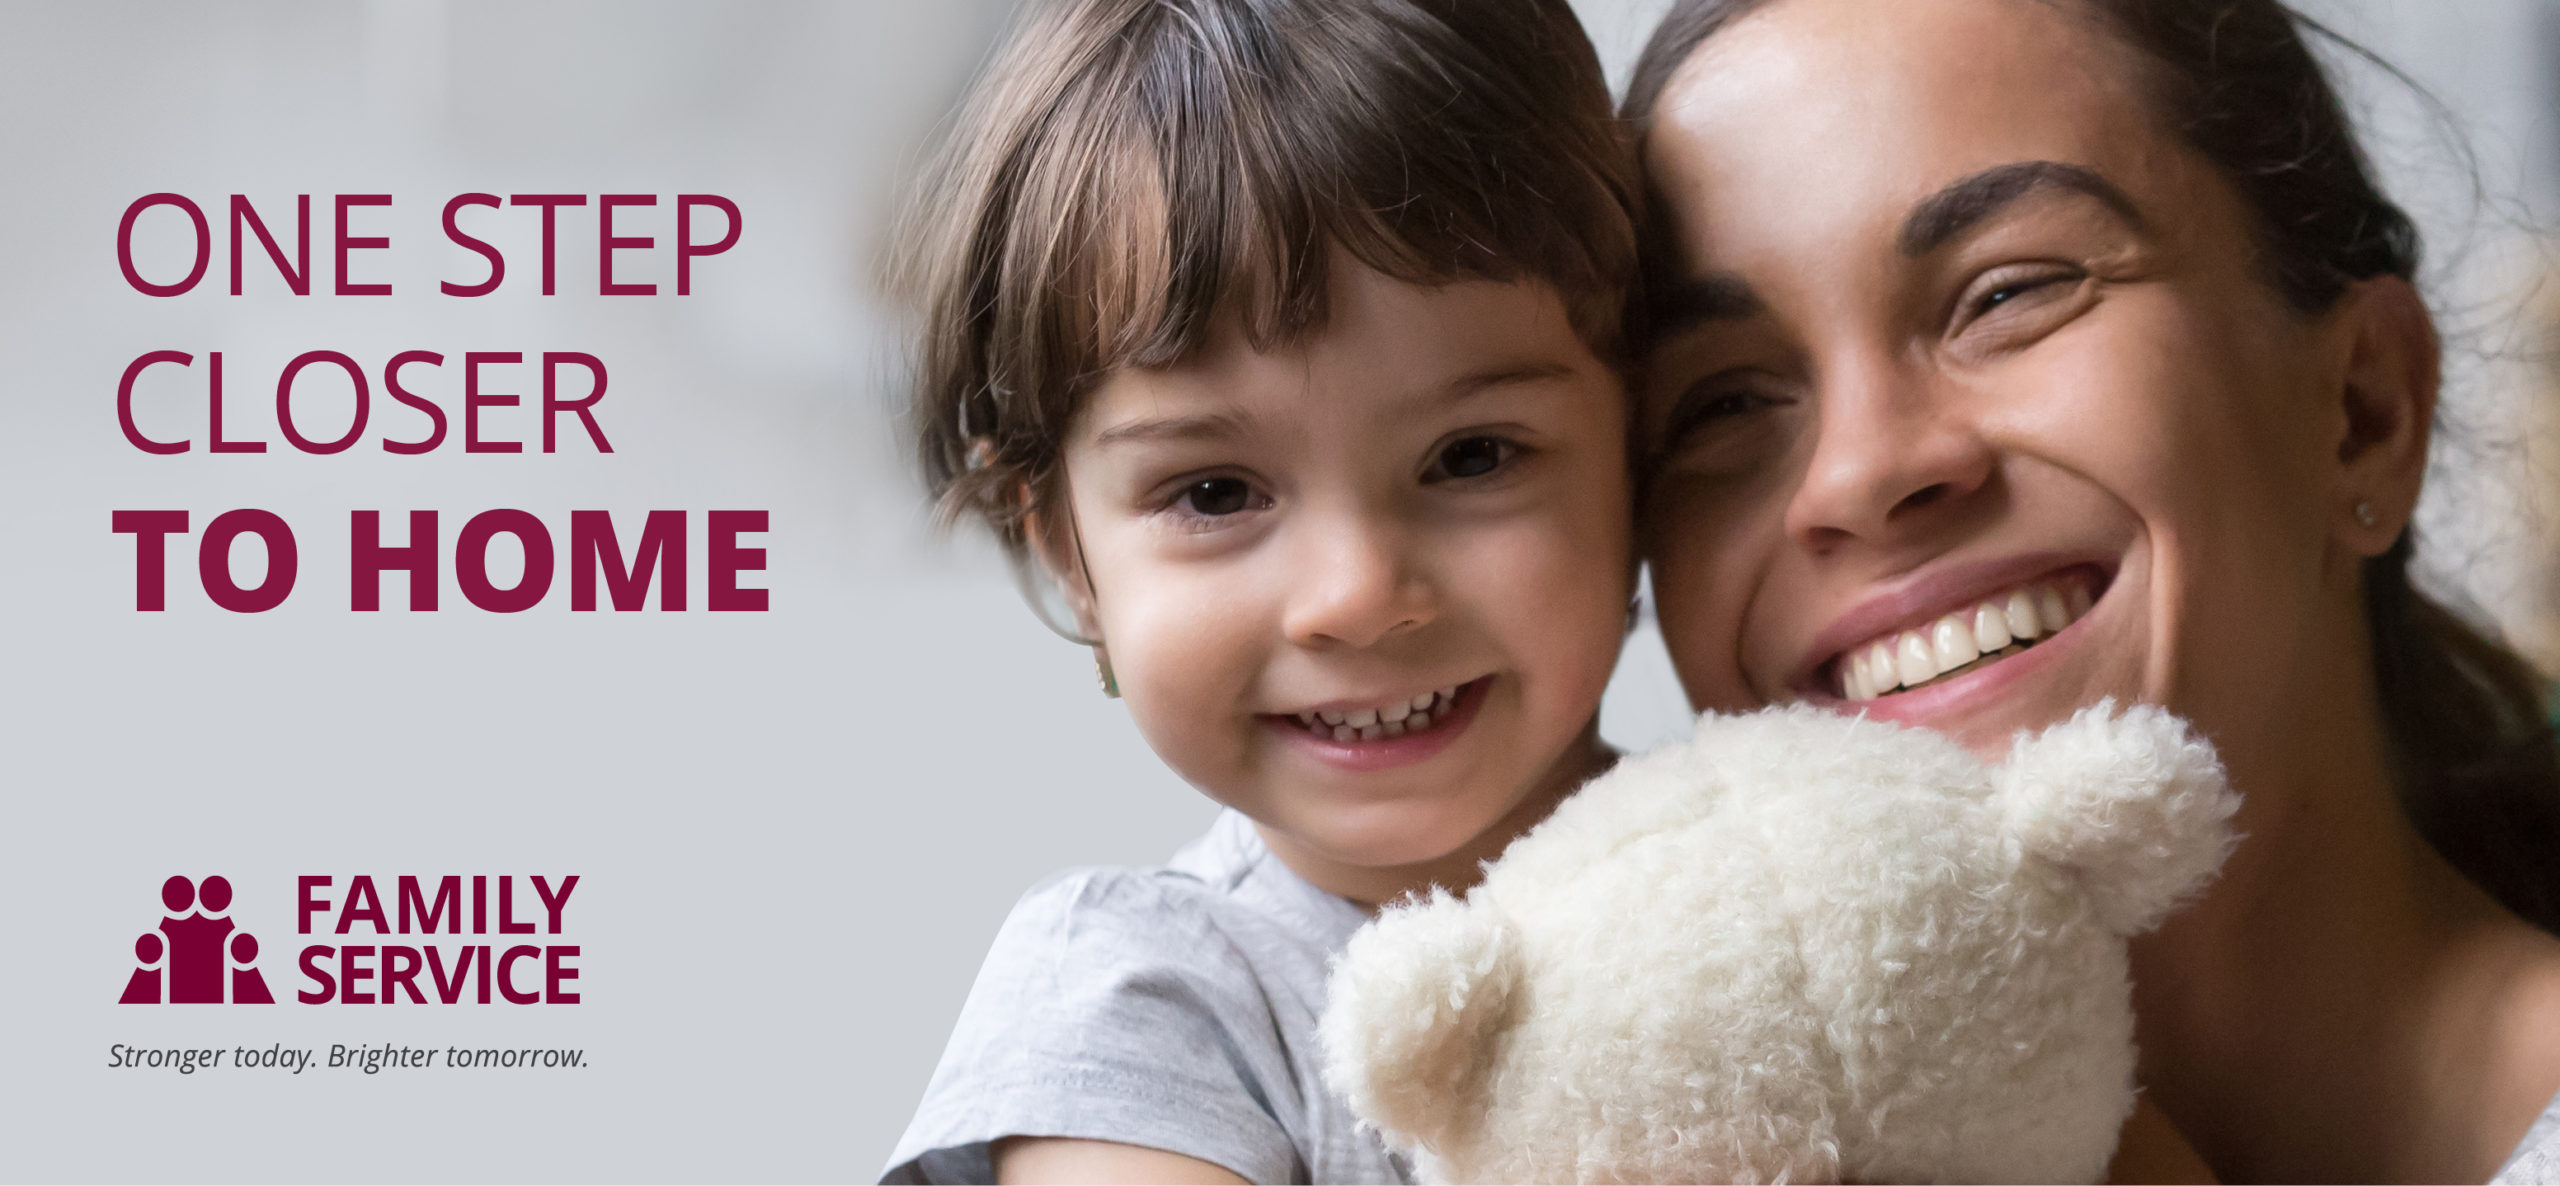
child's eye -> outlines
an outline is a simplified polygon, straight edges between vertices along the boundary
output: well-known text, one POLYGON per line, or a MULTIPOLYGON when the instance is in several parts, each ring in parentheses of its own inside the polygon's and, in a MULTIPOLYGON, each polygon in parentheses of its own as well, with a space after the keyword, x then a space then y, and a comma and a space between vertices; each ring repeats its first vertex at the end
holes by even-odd
POLYGON ((1192 482, 1175 496, 1174 503, 1193 514, 1205 517, 1222 517, 1236 514, 1251 508, 1255 502, 1252 486, 1240 477, 1215 477, 1192 482))
POLYGON ((1424 477, 1425 482, 1460 480, 1482 476, 1497 470, 1518 454, 1520 445, 1505 438, 1489 436, 1472 436, 1453 441, 1442 447, 1424 477))

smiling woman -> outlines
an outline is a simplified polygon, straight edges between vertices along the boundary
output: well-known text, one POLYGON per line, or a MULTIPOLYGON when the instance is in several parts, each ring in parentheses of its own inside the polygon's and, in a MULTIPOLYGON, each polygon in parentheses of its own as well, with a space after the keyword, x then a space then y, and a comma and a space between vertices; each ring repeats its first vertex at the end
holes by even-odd
POLYGON ((2143 1082, 2151 1099, 2224 1179, 2479 1180, 2501 1170, 2560 1085, 2560 943, 2543 930, 2560 923, 2560 770, 2529 667, 2410 588, 2406 566, 2439 378, 2436 335, 2414 288, 2415 232, 2375 187, 2294 16, 2269 0, 1961 0, 1885 7, 1846 0, 1696 0, 1676 6, 1648 46, 1629 93, 1656 202, 1640 433, 1650 462, 1640 543, 1652 563, 1666 641, 1693 702, 1718 709, 1801 698, 1940 729, 1984 753, 2104 696, 2159 702, 2191 718, 2218 743, 2248 804, 2236 824, 2248 837, 2207 899, 2135 948, 2143 1082))

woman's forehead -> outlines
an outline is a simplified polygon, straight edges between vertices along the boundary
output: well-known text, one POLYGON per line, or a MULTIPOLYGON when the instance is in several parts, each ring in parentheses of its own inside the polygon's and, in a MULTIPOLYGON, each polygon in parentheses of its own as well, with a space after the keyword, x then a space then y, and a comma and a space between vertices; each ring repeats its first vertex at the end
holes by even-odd
POLYGON ((1969 176, 2024 162, 2057 162, 2097 174, 2132 195, 2175 182, 2158 167, 2176 153, 2143 102, 2131 54, 2070 5, 2028 0, 1934 0, 1921 4, 1877 4, 1859 0, 1783 0, 1751 13, 1703 43, 1666 86, 1645 145, 1649 176, 1679 231, 1684 255, 1728 255, 1758 246, 1792 256, 1808 246, 1792 238, 1811 235, 1832 246, 1849 237, 1891 245, 1918 204, 1969 176))

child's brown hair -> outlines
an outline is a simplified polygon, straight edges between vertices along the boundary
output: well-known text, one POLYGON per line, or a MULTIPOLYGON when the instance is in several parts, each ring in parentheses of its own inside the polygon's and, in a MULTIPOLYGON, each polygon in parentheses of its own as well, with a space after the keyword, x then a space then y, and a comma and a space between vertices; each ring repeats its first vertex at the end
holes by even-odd
POLYGON ((1468 278, 1542 281, 1556 290, 1594 353, 1616 362, 1634 266, 1635 165, 1594 53, 1565 0, 1054 0, 1036 5, 982 77, 940 167, 910 215, 895 278, 925 318, 911 413, 927 481, 945 519, 975 511, 1018 551, 1022 516, 1053 496, 1064 435, 1085 393, 1113 369, 1172 364, 1202 344, 1219 314, 1234 314, 1258 349, 1287 342, 1323 321, 1328 256, 1336 246, 1376 271, 1418 285, 1468 278))

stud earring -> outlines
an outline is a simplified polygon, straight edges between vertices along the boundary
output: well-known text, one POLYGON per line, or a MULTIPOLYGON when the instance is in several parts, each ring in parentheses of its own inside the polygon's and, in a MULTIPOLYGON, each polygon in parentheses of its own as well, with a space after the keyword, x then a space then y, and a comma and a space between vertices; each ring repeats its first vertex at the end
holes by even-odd
POLYGON ((1121 694, 1116 682, 1116 678, 1105 648, 1098 644, 1091 648, 1095 660, 1097 673, 1102 693, 1108 698, 1119 699, 1121 694))
POLYGON ((2360 525, 2367 528, 2372 528, 2378 525, 2378 517, 2369 501, 2360 501, 2353 507, 2353 514, 2360 525))

